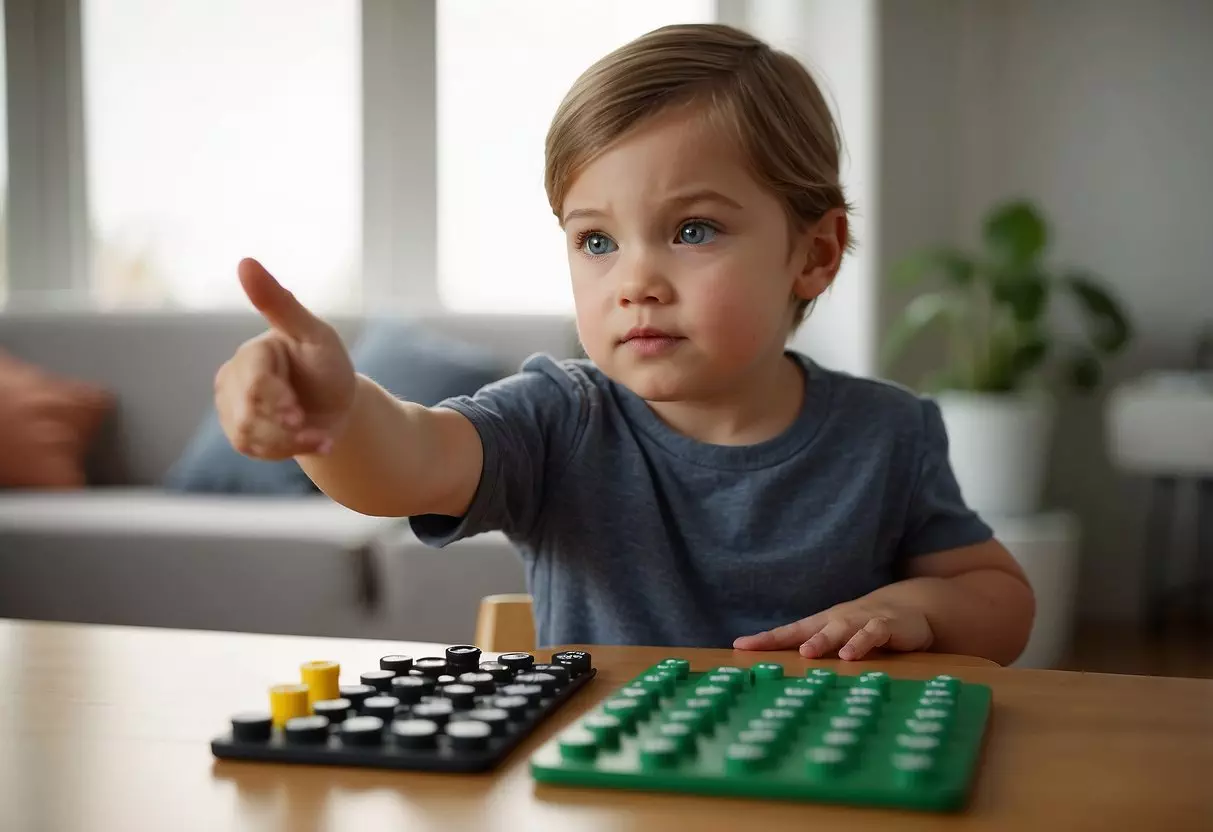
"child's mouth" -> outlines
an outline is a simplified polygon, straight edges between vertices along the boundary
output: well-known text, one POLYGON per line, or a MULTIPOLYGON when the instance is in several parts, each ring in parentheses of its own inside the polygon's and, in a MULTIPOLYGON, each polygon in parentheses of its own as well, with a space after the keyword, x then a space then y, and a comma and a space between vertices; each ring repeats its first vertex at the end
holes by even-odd
POLYGON ((644 327, 646 328, 636 328, 628 332, 621 342, 638 355, 649 357, 661 355, 674 350, 685 339, 656 329, 644 327))

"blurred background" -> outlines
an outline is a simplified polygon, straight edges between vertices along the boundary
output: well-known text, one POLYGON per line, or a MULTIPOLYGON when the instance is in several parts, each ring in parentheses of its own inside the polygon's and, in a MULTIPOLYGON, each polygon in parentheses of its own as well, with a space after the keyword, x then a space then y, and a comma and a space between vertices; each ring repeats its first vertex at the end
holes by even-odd
POLYGON ((1025 665, 1213 676, 1213 260, 1207 205, 1213 178, 1213 7, 1203 0, 900 0, 527 0, 3 0, 0 73, 0 443, 0 616, 451 641, 468 640, 481 596, 524 589, 520 568, 502 539, 469 541, 464 560, 423 550, 399 524, 351 516, 324 502, 290 465, 254 465, 223 450, 209 406, 209 383, 219 363, 256 330, 234 275, 240 257, 256 256, 306 303, 337 322, 365 372, 376 368, 399 395, 434 401, 509 371, 534 348, 576 354, 563 237, 543 196, 543 138, 554 109, 579 72, 607 52, 657 25, 718 20, 743 27, 803 60, 827 92, 846 140, 844 174, 860 246, 795 342, 825 365, 888 379, 940 396, 961 487, 1033 576, 1042 610, 1025 665))

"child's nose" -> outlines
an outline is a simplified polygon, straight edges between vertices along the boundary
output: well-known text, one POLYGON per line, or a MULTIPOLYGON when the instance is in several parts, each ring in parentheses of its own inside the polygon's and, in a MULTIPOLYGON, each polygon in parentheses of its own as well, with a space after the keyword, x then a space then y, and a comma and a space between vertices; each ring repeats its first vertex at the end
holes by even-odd
POLYGON ((619 289, 619 304, 624 307, 636 304, 652 303, 665 304, 672 302, 674 295, 673 288, 664 271, 654 258, 640 257, 625 266, 619 289))

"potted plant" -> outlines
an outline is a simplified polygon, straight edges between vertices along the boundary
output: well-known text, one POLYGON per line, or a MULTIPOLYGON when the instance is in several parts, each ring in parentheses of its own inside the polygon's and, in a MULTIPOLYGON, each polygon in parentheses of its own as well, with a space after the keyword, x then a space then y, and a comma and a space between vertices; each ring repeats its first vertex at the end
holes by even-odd
POLYGON ((912 286, 934 276, 937 287, 914 297, 889 329, 881 352, 885 368, 913 341, 931 330, 943 333, 946 352, 944 365, 918 382, 920 389, 933 395, 939 403, 949 437, 950 460, 966 502, 978 512, 994 515, 1024 515, 1038 510, 1054 414, 1052 391, 1058 381, 1083 392, 1096 388, 1102 377, 1102 360, 1122 350, 1131 338, 1131 326, 1119 302, 1102 286, 1099 278, 1081 269, 1054 269, 1044 261, 1049 232, 1042 214, 1029 201, 1015 200, 994 206, 984 219, 981 248, 970 252, 956 247, 934 247, 916 252, 896 264, 892 277, 897 284, 912 286), (1085 320, 1082 338, 1065 338, 1051 324, 1052 301, 1061 294, 1074 303, 1085 320))

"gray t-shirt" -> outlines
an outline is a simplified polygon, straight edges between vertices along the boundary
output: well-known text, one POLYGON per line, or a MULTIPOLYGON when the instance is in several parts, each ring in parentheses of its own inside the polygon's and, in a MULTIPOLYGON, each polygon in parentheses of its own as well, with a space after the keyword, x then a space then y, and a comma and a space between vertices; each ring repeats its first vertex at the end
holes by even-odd
POLYGON ((936 404, 897 386, 826 369, 800 354, 789 353, 806 372, 805 400, 795 423, 776 438, 750 446, 714 446, 682 435, 665 424, 642 399, 586 361, 531 357, 518 374, 442 405, 463 413, 477 428, 484 447, 483 473, 471 506, 462 519, 433 515, 412 517, 412 528, 425 543, 437 546, 489 530, 504 530, 524 559, 539 646, 569 643, 729 647, 735 638, 794 621, 897 580, 908 558, 990 539, 990 528, 964 505, 948 461, 945 430, 936 404))

